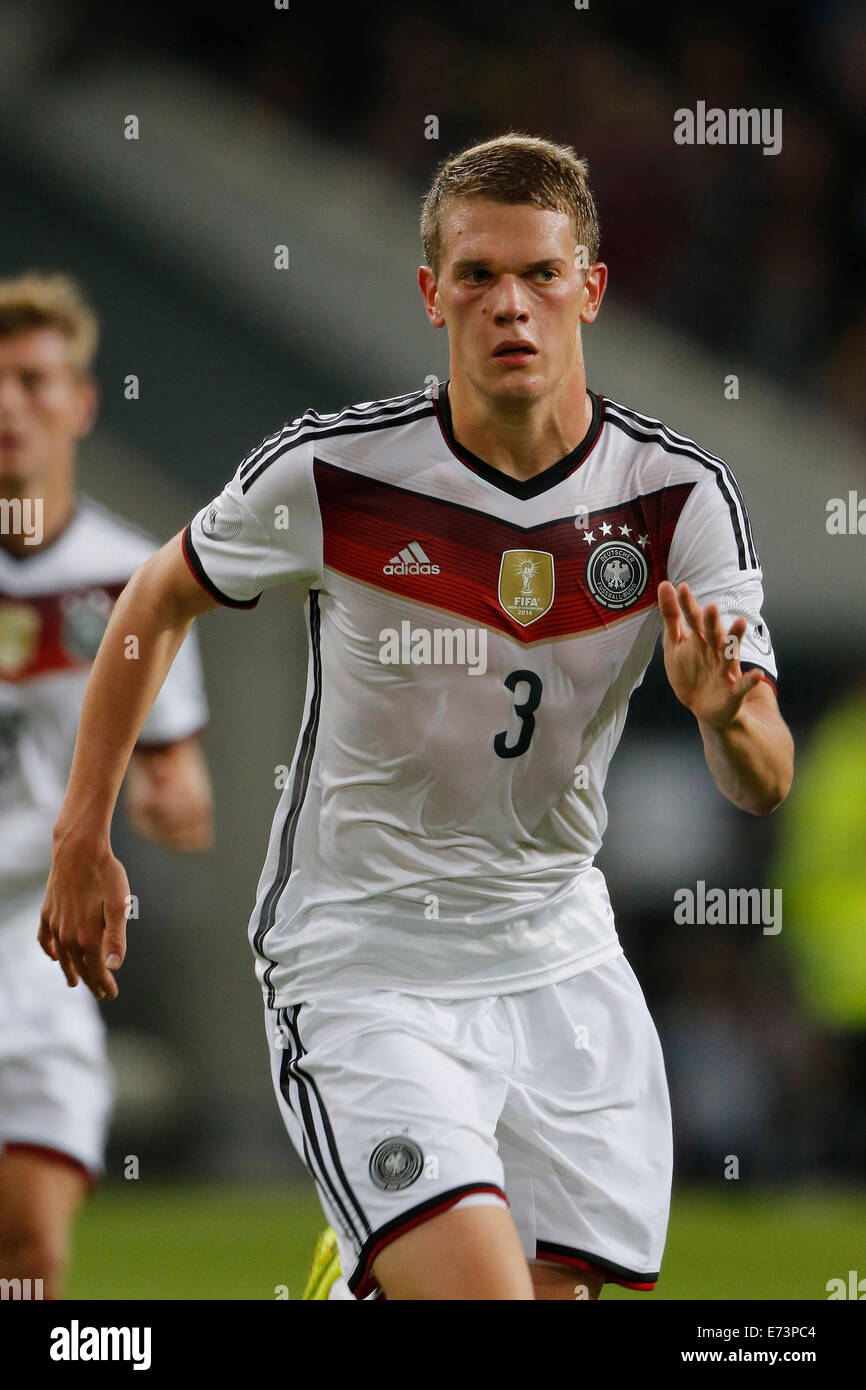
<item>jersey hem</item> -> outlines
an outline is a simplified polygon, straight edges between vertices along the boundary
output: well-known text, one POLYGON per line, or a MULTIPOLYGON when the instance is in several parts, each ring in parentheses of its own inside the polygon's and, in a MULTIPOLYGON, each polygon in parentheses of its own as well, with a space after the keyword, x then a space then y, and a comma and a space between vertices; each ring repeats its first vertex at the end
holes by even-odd
POLYGON ((660 1272, 641 1273, 632 1271, 584 1251, 540 1240, 536 1245, 536 1260, 540 1262, 565 1264, 576 1268, 595 1272, 604 1276, 605 1282, 609 1282, 640 1291, 653 1291, 660 1272))
MULTIPOLYGON (((530 973, 503 979, 492 979, 475 982, 466 987, 454 981, 445 981, 440 985, 411 981, 363 972, 354 975, 346 971, 347 978, 337 986, 314 987, 308 990, 287 992, 276 991, 271 1007, 282 1008, 293 1007, 300 1002, 307 1003, 357 996, 359 990, 386 990, 424 998, 451 1000, 465 1000, 524 992, 558 983, 583 973, 623 954, 622 944, 617 937, 576 959, 530 973)), ((268 985, 262 984, 263 991, 268 999, 268 985)))

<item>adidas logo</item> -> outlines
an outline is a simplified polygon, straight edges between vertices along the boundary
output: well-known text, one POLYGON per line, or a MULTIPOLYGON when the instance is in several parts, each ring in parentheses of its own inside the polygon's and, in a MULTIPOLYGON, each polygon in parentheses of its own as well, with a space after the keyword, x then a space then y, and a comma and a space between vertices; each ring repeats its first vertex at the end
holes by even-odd
POLYGON ((416 541, 412 541, 409 546, 404 548, 387 563, 383 567, 383 573, 400 575, 409 574, 437 574, 441 571, 439 566, 431 563, 420 544, 416 541))

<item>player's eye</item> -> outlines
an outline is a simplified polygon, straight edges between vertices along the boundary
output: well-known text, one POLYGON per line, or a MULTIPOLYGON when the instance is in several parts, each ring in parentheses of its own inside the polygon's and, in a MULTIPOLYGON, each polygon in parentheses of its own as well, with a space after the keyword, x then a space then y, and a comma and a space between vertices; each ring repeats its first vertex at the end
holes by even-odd
POLYGON ((541 268, 535 272, 537 275, 550 276, 551 280, 547 280, 543 283, 551 283, 552 279, 556 279, 556 272, 550 268, 541 268))
POLYGON ((41 383, 42 379, 42 374, 35 371, 26 371, 21 373, 21 381, 24 388, 29 391, 37 389, 41 383))
POLYGON ((472 277, 481 277, 482 279, 489 276, 489 271, 480 267, 476 267, 468 272, 468 278, 474 283, 481 283, 481 279, 475 279, 472 277))

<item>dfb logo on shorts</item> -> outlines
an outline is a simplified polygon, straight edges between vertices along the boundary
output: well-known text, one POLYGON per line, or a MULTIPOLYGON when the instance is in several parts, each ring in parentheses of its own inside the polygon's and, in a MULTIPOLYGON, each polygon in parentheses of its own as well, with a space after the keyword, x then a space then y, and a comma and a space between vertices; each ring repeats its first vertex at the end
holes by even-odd
POLYGON ((604 542, 589 555, 585 573, 587 585, 596 602, 611 610, 622 610, 637 601, 645 590, 649 575, 646 559, 640 549, 625 540, 604 542))
POLYGON ((416 1142, 406 1137, 390 1137, 380 1142, 372 1152, 369 1164, 369 1172, 374 1183, 383 1190, 392 1191, 404 1189, 416 1181, 422 1172, 424 1160, 422 1151, 416 1142))

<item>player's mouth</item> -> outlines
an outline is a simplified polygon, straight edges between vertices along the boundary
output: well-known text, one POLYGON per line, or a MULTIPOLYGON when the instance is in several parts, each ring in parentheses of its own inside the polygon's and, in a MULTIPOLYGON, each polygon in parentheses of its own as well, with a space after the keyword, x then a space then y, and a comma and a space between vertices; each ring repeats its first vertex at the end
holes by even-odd
POLYGON ((524 340, 508 340, 499 345, 492 354, 496 359, 504 362, 509 365, 515 365, 525 363, 537 355, 537 351, 532 344, 524 340))

